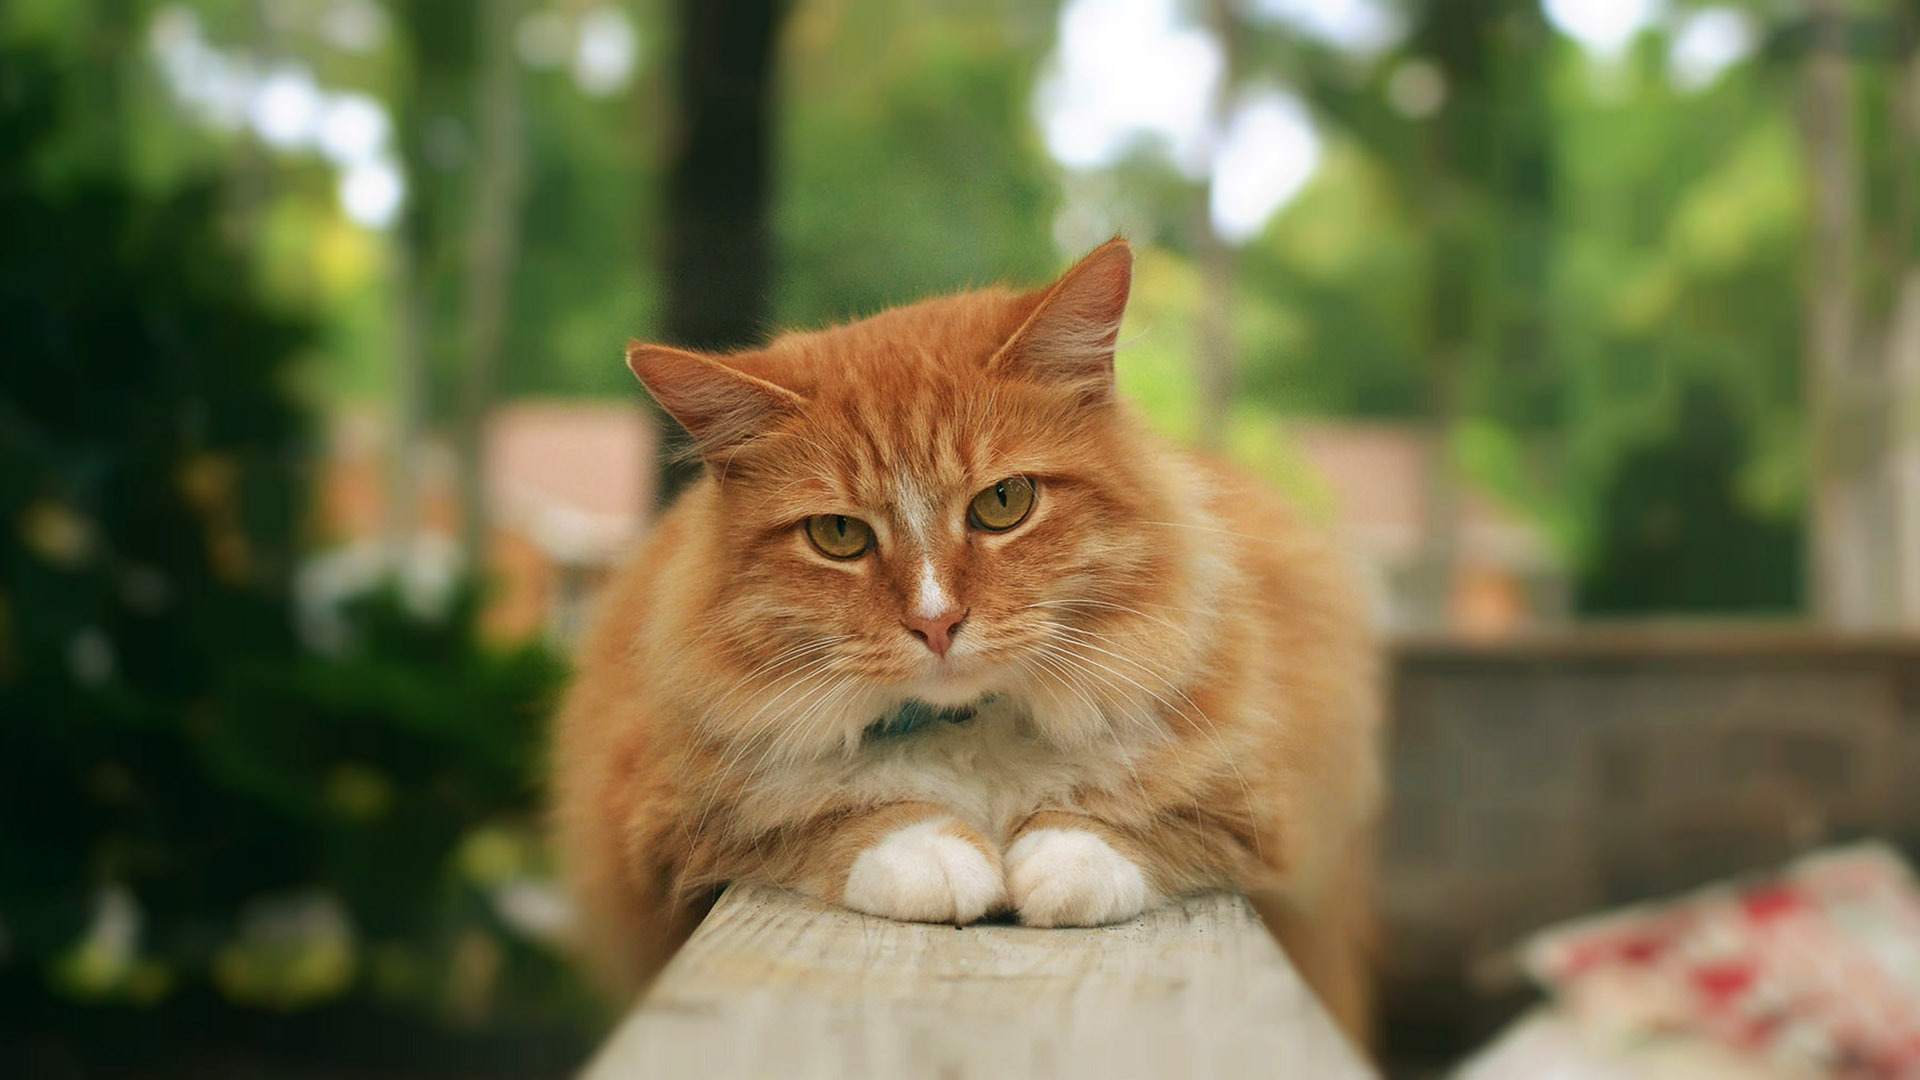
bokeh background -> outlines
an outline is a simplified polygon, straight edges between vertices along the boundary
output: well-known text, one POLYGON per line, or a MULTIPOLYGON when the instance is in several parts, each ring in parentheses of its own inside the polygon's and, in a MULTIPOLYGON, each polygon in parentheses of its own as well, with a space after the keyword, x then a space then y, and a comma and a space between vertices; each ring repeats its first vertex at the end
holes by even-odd
POLYGON ((1504 949, 1544 922, 1702 882, 1846 836, 1920 838, 1920 3, 1881 0, 6 0, 0 15, 0 1072, 11 1076, 560 1076, 584 1059, 606 1019, 559 959, 567 921, 539 846, 540 729, 593 592, 677 481, 659 451, 671 438, 619 361, 628 336, 720 349, 972 284, 1041 282, 1117 231, 1141 250, 1119 365, 1124 390, 1161 428, 1239 459, 1338 531, 1363 567, 1395 647, 1395 809, 1384 848, 1389 1060, 1408 1076, 1445 1069, 1527 998, 1504 949))

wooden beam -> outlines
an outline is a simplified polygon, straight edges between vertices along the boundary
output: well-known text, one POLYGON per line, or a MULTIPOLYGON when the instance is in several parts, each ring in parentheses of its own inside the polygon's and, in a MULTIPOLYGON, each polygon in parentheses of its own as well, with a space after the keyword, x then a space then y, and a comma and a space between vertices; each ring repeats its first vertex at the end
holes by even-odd
POLYGON ((585 1080, 725 1080, 744 1077, 895 1078, 1252 1077, 1333 1080, 1374 1075, 1328 1018, 1243 898, 1217 894, 1177 901, 1125 925, 1098 929, 1048 930, 1002 925, 967 927, 898 923, 827 907, 775 889, 734 886, 584 1073, 585 1080))

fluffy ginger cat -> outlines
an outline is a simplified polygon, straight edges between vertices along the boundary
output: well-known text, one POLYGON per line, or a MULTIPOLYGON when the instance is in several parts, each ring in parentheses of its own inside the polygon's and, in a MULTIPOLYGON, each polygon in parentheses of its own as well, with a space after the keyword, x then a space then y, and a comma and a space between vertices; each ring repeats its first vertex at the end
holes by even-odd
POLYGON ((1166 898, 1215 888, 1245 892, 1339 1021, 1365 1039, 1369 840, 1378 797, 1376 659, 1360 596, 1332 551, 1259 485, 1160 440, 1115 397, 1114 350, 1131 280, 1132 252, 1116 238, 1042 290, 984 290, 920 303, 726 357, 631 344, 627 361, 652 394, 691 434, 707 466, 608 590, 555 727, 553 794, 557 850, 583 918, 583 945, 614 990, 643 988, 728 881, 763 881, 877 916, 962 925, 1000 912, 1042 928, 1124 921, 1166 898))

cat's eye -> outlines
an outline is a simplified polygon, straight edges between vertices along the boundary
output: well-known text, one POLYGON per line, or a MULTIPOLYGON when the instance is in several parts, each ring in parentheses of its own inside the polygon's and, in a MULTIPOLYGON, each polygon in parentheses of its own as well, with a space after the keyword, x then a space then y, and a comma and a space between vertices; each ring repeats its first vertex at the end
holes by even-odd
POLYGON ((805 523, 805 530, 810 540, 821 553, 836 559, 853 559, 863 554, 871 547, 874 537, 872 529, 863 521, 842 515, 829 515, 810 516, 805 523))
POLYGON ((1012 477, 1002 480, 976 494, 969 505, 969 520, 974 526, 996 532, 1011 529, 1025 519, 1033 506, 1035 490, 1031 481, 1022 477, 1012 477))

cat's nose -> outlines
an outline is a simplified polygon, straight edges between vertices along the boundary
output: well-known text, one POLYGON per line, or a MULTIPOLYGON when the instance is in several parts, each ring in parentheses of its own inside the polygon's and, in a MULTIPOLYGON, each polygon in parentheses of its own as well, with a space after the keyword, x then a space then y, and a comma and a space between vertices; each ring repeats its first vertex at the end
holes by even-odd
POLYGON ((903 624, 910 633, 919 639, 938 656, 944 658, 949 650, 953 636, 967 617, 968 611, 952 609, 931 617, 910 617, 903 620, 903 624))

